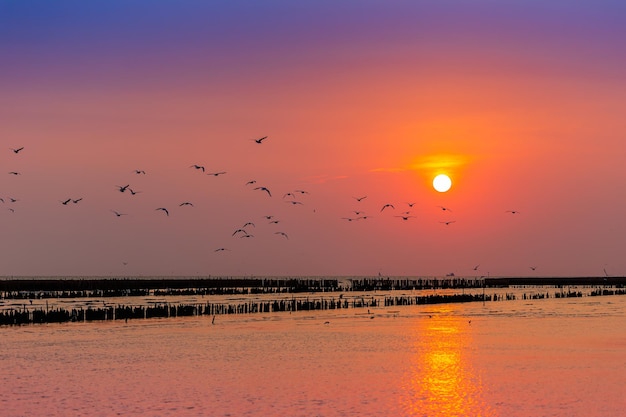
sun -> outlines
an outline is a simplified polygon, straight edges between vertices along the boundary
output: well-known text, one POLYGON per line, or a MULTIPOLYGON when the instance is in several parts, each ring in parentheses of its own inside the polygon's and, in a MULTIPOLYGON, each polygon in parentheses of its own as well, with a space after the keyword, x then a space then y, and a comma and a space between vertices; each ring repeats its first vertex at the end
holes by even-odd
POLYGON ((433 186, 436 191, 441 192, 441 193, 446 192, 451 188, 452 182, 449 176, 448 176, 444 174, 438 174, 433 180, 433 186))

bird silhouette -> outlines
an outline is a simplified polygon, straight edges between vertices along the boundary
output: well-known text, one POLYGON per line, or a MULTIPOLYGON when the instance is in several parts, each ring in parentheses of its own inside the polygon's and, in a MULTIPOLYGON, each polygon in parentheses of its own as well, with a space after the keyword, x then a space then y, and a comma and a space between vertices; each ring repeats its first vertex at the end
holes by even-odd
POLYGON ((75 205, 76 204, 83 200, 83 198, 79 198, 77 199, 72 199, 72 201, 75 205))
POLYGON ((444 225, 449 226, 451 224, 457 222, 455 221, 441 221, 438 223, 446 224, 444 225))
POLYGON ((388 208, 395 209, 395 207, 391 204, 385 204, 381 209, 380 211, 382 212, 384 209, 388 208))
POLYGON ((120 217, 127 214, 123 213, 121 213, 115 210, 112 210, 110 211, 114 213, 116 217, 120 217))
POLYGON ((344 217, 340 218, 346 220, 349 222, 355 221, 359 219, 356 218, 344 217))
POLYGON ((269 224, 277 224, 281 221, 279 220, 273 220, 268 223, 269 224))
POLYGON ((0 198, 0 202, 5 203, 5 200, 2 198, 0 198))
POLYGON ((535 271, 537 267, 535 266, 530 266, 529 268, 534 271, 535 271))
POLYGON ((222 171, 218 172, 210 173, 207 173, 207 175, 212 176, 216 176, 216 177, 220 175, 226 174, 228 172, 222 171))
POLYGON ((17 154, 25 148, 23 147, 19 147, 21 148, 13 149, 15 148, 9 148, 16 154, 17 154))
POLYGON ((165 208, 158 208, 154 210, 160 210, 165 212, 168 217, 169 215, 169 211, 165 208))
POLYGON ((293 193, 289 192, 283 195, 283 199, 287 197, 290 197, 295 199, 296 197, 293 193))
POLYGON ((514 210, 508 210, 505 212, 509 213, 514 214, 518 214, 521 212, 514 210))
POLYGON ((248 226, 251 226, 256 228, 255 224, 252 222, 247 222, 241 227, 244 228, 248 226))
POLYGON ((181 206, 189 206, 193 207, 194 205, 190 202, 184 202, 178 205, 181 206))
POLYGON ((267 136, 263 136, 265 137, 262 137, 258 139, 252 139, 258 144, 263 144, 261 143, 269 137, 267 136))
POLYGON ((285 202, 293 205, 303 205, 303 203, 299 201, 287 201, 285 202))
POLYGON ((251 185, 256 183, 256 180, 251 180, 245 183, 247 184, 244 185, 248 186, 246 185, 251 185))
POLYGON ((231 250, 223 247, 220 248, 218 248, 213 251, 216 252, 225 251, 229 251, 231 250))
POLYGON ((73 200, 70 198, 67 199, 59 202, 61 202, 61 204, 66 205, 73 200))
POLYGON ((141 174, 145 175, 147 173, 143 170, 135 170, 133 171, 137 174, 141 174))
POLYGON ((304 190, 294 190, 294 192, 301 194, 311 194, 308 191, 304 190))
POLYGON ((128 184, 124 186, 117 186, 119 191, 123 193, 124 192, 129 188, 129 185, 128 184))
POLYGON ((361 197, 352 197, 355 199, 359 202, 366 198, 367 198, 367 196, 363 196, 361 197))
POLYGON ((128 188, 128 189, 131 194, 131 195, 135 195, 142 192, 143 191, 136 191, 130 188, 128 188))
POLYGON ((410 218, 413 218, 417 216, 405 215, 401 215, 399 216, 393 216, 396 217, 400 218, 404 221, 406 221, 410 218))
POLYGON ((436 206, 442 209, 442 211, 451 211, 449 212, 453 211, 448 208, 443 206, 436 206))
POLYGON ((271 198, 271 193, 269 189, 265 187, 255 187, 254 190, 259 190, 267 192, 267 193, 271 198))
POLYGON ((239 233, 247 234, 247 233, 244 229, 240 228, 236 230, 235 230, 231 236, 234 236, 239 233))
POLYGON ((200 165, 195 164, 193 165, 192 165, 188 168, 194 168, 198 170, 202 170, 202 172, 205 172, 205 167, 200 165))
POLYGON ((282 232, 274 232, 274 234, 281 235, 285 237, 287 239, 289 239, 288 235, 286 233, 282 232))
POLYGON ((478 264, 472 268, 474 269, 472 270, 477 271, 480 265, 481 264, 478 264))
POLYGON ((417 203, 412 202, 414 203, 410 202, 405 203, 411 208, 417 203))
POLYGON ((21 173, 14 171, 9 172, 10 175, 21 175, 21 173))
POLYGON ((272 215, 267 215, 262 217, 266 218, 264 219, 271 220, 274 216, 272 215))

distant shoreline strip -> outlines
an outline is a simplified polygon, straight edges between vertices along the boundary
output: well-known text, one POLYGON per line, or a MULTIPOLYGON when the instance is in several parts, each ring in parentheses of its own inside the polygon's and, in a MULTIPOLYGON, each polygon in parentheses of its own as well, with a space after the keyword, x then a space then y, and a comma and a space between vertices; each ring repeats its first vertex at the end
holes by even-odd
POLYGON ((336 278, 302 279, 297 278, 281 279, 239 278, 162 278, 154 279, 132 278, 64 279, 59 278, 47 279, 0 279, 0 298, 12 292, 72 292, 79 293, 84 292, 85 296, 122 295, 126 295, 130 292, 161 291, 191 289, 206 289, 205 294, 233 294, 233 290, 241 289, 243 293, 278 293, 361 291, 393 290, 456 289, 468 288, 526 286, 615 286, 619 288, 626 286, 626 277, 544 277, 468 278, 447 277, 443 278, 353 278, 340 281, 336 278))

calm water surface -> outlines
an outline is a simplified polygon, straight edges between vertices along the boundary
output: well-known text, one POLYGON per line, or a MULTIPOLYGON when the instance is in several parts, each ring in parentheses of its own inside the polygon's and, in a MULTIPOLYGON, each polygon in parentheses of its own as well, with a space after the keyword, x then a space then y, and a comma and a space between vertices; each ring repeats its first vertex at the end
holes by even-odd
POLYGON ((626 296, 572 298, 383 308, 330 311, 225 316, 199 317, 44 325, 0 328, 0 416, 13 416, 325 416, 626 416, 626 296))

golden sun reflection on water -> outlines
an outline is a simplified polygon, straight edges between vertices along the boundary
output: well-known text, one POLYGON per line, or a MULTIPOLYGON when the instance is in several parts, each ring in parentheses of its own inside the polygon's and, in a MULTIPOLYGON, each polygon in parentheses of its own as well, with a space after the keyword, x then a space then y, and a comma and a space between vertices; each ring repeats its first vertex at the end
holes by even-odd
POLYGON ((483 388, 480 377, 474 368, 470 354, 472 346, 471 324, 465 319, 457 317, 438 317, 436 311, 431 319, 427 317, 418 321, 411 330, 415 342, 413 354, 404 386, 405 390, 401 406, 407 416, 494 416, 498 415, 483 400, 483 388))

